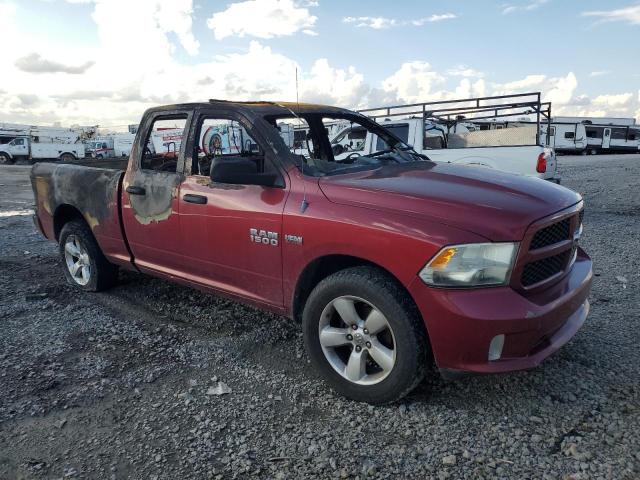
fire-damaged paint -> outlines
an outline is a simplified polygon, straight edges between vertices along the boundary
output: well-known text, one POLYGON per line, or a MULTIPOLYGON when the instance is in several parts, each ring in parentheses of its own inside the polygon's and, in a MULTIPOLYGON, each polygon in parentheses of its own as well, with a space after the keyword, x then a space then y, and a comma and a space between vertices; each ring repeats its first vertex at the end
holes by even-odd
POLYGON ((155 172, 151 173, 143 170, 136 170, 129 178, 128 182, 125 186, 132 184, 139 186, 145 189, 145 195, 129 195, 129 201, 135 217, 138 222, 144 225, 147 225, 152 222, 160 222, 168 219, 172 212, 172 206, 173 200, 177 197, 179 186, 183 180, 183 176, 175 173, 161 172, 155 172))
POLYGON ((518 252, 514 273, 519 276, 509 284, 491 288, 437 288, 427 285, 417 274, 445 246, 492 242, 512 242, 528 250, 532 235, 566 217, 576 224, 583 207, 579 194, 538 179, 528 179, 481 168, 436 164, 427 160, 411 165, 388 164, 353 173, 315 177, 301 173, 300 158, 292 153, 273 126, 273 120, 291 116, 290 109, 317 120, 335 115, 362 123, 379 132, 383 128, 355 112, 320 105, 213 101, 206 103, 175 105, 151 109, 145 113, 126 170, 57 164, 37 164, 32 171, 38 223, 47 237, 54 240, 63 222, 77 214, 90 225, 97 242, 109 261, 299 319, 311 291, 322 279, 342 269, 360 265, 374 266, 396 281, 420 313, 437 364, 448 371, 494 372, 533 367, 567 341, 586 319, 592 272, 590 258, 574 244, 575 263, 546 282, 536 283, 532 289, 514 287, 529 262, 543 258, 549 250, 518 252), (198 142, 198 122, 213 117, 237 119, 276 167, 279 183, 273 186, 220 184, 191 171, 198 142), (186 133, 180 146, 175 173, 142 171, 140 167, 144 144, 156 118, 186 117, 186 133), (504 358, 494 362, 486 356, 493 337, 505 334, 504 358))

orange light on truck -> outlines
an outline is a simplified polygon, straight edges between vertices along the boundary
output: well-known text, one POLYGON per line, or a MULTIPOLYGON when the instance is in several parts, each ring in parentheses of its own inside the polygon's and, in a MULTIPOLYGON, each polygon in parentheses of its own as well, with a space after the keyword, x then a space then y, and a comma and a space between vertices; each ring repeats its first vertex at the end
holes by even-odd
POLYGON ((455 248, 446 248, 439 253, 430 263, 430 266, 435 269, 438 268, 442 268, 446 266, 453 257, 458 250, 455 248))

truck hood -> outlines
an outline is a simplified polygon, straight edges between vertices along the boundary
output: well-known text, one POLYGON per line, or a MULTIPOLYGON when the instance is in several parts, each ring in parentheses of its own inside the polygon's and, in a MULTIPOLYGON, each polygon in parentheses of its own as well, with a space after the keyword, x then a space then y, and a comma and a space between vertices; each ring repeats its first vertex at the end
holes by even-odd
POLYGON ((522 239, 527 228, 532 222, 555 213, 578 203, 582 199, 579 194, 561 186, 540 179, 514 175, 487 168, 423 162, 410 164, 384 166, 374 170, 323 177, 319 180, 319 186, 327 198, 334 203, 395 212, 427 219, 475 233, 493 241, 518 241, 522 239))

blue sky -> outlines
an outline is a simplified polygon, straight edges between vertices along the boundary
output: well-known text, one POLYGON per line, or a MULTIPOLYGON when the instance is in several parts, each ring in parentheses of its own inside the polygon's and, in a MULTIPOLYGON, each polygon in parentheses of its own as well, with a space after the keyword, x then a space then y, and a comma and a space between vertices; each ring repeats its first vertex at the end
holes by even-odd
POLYGON ((640 1, 498 0, 444 2, 408 1, 253 0, 234 2, 191 0, 0 0, 0 12, 10 19, 18 44, 13 62, 16 68, 0 81, 0 121, 88 121, 96 114, 82 113, 82 108, 100 108, 114 123, 135 115, 135 109, 166 101, 197 100, 191 95, 256 97, 291 96, 295 67, 299 68, 303 93, 311 99, 355 107, 382 103, 450 98, 458 94, 487 94, 529 90, 546 91, 561 113, 638 115, 640 104, 640 1), (70 71, 81 65, 89 65, 83 72, 70 71), (144 61, 135 63, 137 54, 144 53, 144 61), (72 98, 79 91, 88 99, 72 98), (15 103, 16 96, 28 100, 15 103))

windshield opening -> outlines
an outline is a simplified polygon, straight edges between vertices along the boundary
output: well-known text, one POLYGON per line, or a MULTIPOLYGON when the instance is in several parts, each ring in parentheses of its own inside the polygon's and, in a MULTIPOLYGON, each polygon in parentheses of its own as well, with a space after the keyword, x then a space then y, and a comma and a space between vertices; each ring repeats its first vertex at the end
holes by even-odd
POLYGON ((408 127, 403 131, 391 131, 361 115, 324 115, 318 112, 309 113, 303 112, 296 114, 292 113, 265 117, 267 121, 277 129, 279 134, 294 155, 298 155, 305 174, 315 176, 331 175, 375 168, 388 164, 424 161, 425 157, 416 153, 407 143, 408 127))

